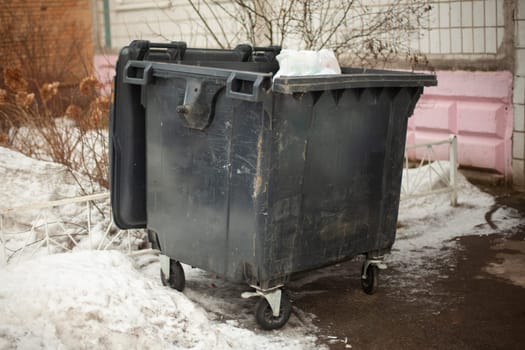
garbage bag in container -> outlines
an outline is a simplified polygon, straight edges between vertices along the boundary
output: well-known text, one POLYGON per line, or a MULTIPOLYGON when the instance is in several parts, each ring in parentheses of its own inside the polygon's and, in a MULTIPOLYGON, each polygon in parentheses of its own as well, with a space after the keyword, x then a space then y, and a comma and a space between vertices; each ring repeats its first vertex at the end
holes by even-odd
POLYGON ((153 242, 161 251, 161 276, 164 283, 180 290, 184 289, 184 272, 179 262, 211 271, 228 280, 247 283, 254 291, 243 296, 261 296, 256 313, 257 322, 265 329, 279 328, 285 324, 291 312, 290 302, 281 290, 292 274, 336 263, 361 254, 367 255, 360 277, 364 291, 371 294, 376 286, 378 268, 383 268, 382 256, 389 251, 395 239, 407 122, 424 87, 436 84, 435 76, 400 72, 342 68, 342 75, 301 77, 283 76, 272 81, 272 76, 279 68, 275 60, 278 48, 254 48, 243 46, 238 51, 183 49, 191 54, 191 60, 173 52, 175 44, 165 46, 141 41, 122 49, 118 60, 111 117, 111 196, 115 223, 122 228, 147 228, 153 242))

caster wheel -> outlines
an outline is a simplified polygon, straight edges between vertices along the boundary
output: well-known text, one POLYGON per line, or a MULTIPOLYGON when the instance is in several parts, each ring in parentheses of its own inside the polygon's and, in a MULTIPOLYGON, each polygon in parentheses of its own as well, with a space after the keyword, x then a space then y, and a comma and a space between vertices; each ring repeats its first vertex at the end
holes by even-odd
POLYGON ((361 284, 362 288, 365 293, 370 295, 375 293, 376 290, 378 285, 378 276, 379 270, 377 266, 373 265, 369 265, 367 270, 366 273, 366 278, 363 278, 365 265, 364 263, 361 272, 361 284))
POLYGON ((287 322, 291 314, 292 308, 291 303, 287 296, 283 293, 281 297, 280 311, 279 316, 275 317, 269 304, 267 300, 263 297, 260 298, 257 305, 255 314, 257 323, 265 330, 271 330, 278 329, 284 326, 287 322))
POLYGON ((160 272, 162 284, 165 286, 168 286, 172 288, 182 292, 185 287, 185 276, 184 271, 180 263, 180 262, 170 259, 170 275, 167 279, 162 270, 160 272))

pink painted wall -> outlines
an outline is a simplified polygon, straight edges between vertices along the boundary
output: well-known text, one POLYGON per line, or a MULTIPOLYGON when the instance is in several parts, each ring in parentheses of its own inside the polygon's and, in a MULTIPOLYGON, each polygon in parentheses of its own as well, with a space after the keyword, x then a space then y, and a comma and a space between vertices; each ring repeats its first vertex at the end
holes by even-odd
MULTIPOLYGON (((426 88, 415 109, 413 117, 409 119, 407 138, 407 144, 420 143, 445 140, 451 134, 456 134, 458 138, 458 161, 462 165, 495 170, 507 176, 511 174, 512 140, 513 113, 512 108, 512 74, 506 71, 491 72, 441 71, 437 73, 438 87, 426 88)), ((115 64, 117 59, 117 55, 95 55, 95 67, 99 80, 104 83, 109 94, 115 64)), ((441 159, 448 159, 448 148, 443 146, 435 149, 437 157, 441 159)), ((417 157, 417 153, 411 152, 410 157, 417 157)))
MULTIPOLYGON (((436 141, 446 139, 449 134, 456 134, 458 138, 458 161, 462 165, 495 170, 507 176, 511 173, 513 113, 512 108, 512 74, 506 71, 492 72, 440 71, 437 75, 438 83, 437 87, 426 88, 416 107, 413 117, 409 119, 407 138, 408 144, 436 141)), ((436 150, 438 157, 444 159, 448 157, 446 146, 436 150)))
POLYGON ((103 92, 110 94, 111 90, 111 85, 113 78, 115 74, 115 67, 118 56, 116 55, 95 55, 94 62, 95 73, 97 78, 104 86, 103 92))

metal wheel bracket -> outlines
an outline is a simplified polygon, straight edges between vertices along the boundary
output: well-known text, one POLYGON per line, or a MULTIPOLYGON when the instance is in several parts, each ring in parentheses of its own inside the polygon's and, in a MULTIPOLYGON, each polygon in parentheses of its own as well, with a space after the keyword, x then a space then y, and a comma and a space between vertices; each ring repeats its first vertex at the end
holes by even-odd
POLYGON ((380 259, 367 259, 364 264, 363 273, 361 277, 363 279, 367 279, 367 274, 369 265, 370 266, 376 266, 378 269, 383 270, 387 269, 387 265, 384 263, 382 258, 380 259))
POLYGON ((250 286, 255 289, 255 292, 242 292, 241 297, 245 299, 258 296, 266 299, 272 310, 273 317, 278 317, 280 313, 280 306, 281 302, 282 292, 281 287, 284 285, 279 285, 270 289, 263 290, 255 286, 250 286))
POLYGON ((168 256, 161 254, 159 254, 159 258, 161 270, 167 280, 169 280, 170 276, 170 259, 168 256))

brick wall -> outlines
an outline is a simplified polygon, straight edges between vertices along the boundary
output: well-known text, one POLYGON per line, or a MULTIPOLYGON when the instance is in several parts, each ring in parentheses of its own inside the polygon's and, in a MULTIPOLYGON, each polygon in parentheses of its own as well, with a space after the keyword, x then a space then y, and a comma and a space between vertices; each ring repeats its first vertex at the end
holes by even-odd
POLYGON ((74 83, 92 71, 93 51, 91 28, 92 19, 91 4, 89 0, 0 0, 0 53, 3 63, 12 66, 20 66, 29 79, 33 78, 39 82, 48 81, 59 81, 67 83, 74 83))

